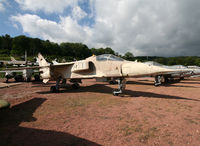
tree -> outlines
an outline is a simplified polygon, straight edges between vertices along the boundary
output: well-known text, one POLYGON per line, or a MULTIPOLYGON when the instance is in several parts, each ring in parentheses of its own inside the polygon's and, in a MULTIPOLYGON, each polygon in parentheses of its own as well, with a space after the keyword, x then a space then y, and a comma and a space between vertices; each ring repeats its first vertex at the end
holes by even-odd
POLYGON ((16 56, 24 55, 25 50, 26 51, 29 52, 30 48, 30 39, 28 37, 21 35, 22 36, 15 37, 12 42, 12 48, 11 55, 16 56))
POLYGON ((38 54, 36 53, 38 53, 42 50, 43 46, 42 45, 42 41, 40 39, 36 38, 32 39, 30 39, 30 49, 28 53, 28 57, 30 54, 30 56, 34 56, 38 54))
POLYGON ((124 59, 132 61, 134 60, 134 55, 130 52, 129 52, 125 53, 125 55, 123 57, 124 59))
POLYGON ((91 49, 91 53, 95 55, 109 54, 113 54, 114 55, 115 54, 114 50, 111 50, 113 49, 106 47, 108 48, 103 49, 105 48, 99 48, 97 49, 93 48, 91 49))

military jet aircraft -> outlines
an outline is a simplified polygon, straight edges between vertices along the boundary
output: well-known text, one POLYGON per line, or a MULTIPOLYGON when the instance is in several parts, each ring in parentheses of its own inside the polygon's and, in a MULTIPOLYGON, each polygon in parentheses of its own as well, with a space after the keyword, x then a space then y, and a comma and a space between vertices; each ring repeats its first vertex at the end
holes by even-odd
POLYGON ((6 60, 0 60, 0 65, 3 66, 4 65, 5 66, 9 65, 18 66, 25 66, 29 65, 33 66, 34 65, 39 65, 37 63, 28 61, 27 58, 27 51, 25 51, 24 60, 25 61, 17 60, 13 57, 11 56, 10 58, 12 59, 10 61, 6 60))
POLYGON ((0 64, 3 65, 8 65, 21 66, 25 66, 26 62, 27 61, 21 61, 15 60, 14 56, 13 58, 12 56, 10 61, 4 60, 0 60, 0 64))
POLYGON ((39 65, 40 76, 42 77, 44 83, 47 83, 50 79, 52 80, 56 80, 56 86, 52 86, 50 89, 51 92, 58 92, 60 87, 60 80, 65 79, 69 80, 76 85, 81 82, 82 79, 87 79, 96 78, 97 81, 104 81, 111 78, 117 78, 118 80, 118 85, 119 83, 118 89, 114 90, 112 94, 116 96, 122 93, 125 88, 126 80, 126 78, 133 77, 138 77, 150 75, 154 75, 154 76, 158 75, 162 73, 168 73, 177 71, 177 69, 170 69, 158 66, 156 66, 145 64, 140 62, 136 62, 128 61, 118 57, 111 54, 105 54, 97 56, 94 55, 83 60, 63 63, 49 64, 41 54, 38 54, 38 58, 37 58, 39 65))
POLYGON ((198 66, 187 66, 187 68, 193 70, 192 72, 194 72, 191 74, 194 74, 190 77, 196 77, 200 76, 200 67, 198 66))
MULTIPOLYGON (((38 70, 34 70, 30 68, 31 69, 19 69, 21 68, 17 69, 19 68, 13 69, 10 68, 5 71, 0 71, 0 73, 5 73, 6 82, 8 83, 9 79, 10 79, 14 78, 16 82, 20 82, 25 81, 30 82, 31 80, 31 78, 34 73, 34 72, 38 72, 38 70)), ((41 80, 40 79, 39 75, 34 75, 35 80, 37 81, 41 80)))

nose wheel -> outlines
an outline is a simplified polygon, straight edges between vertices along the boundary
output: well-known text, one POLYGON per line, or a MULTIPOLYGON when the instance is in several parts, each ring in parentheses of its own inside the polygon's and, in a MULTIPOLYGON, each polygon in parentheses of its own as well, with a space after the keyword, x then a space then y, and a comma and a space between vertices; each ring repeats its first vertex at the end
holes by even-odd
POLYGON ((155 77, 154 86, 159 87, 157 86, 161 85, 161 79, 162 79, 160 75, 156 76, 155 77))
POLYGON ((116 96, 120 95, 122 92, 122 90, 116 89, 113 91, 113 95, 116 96))

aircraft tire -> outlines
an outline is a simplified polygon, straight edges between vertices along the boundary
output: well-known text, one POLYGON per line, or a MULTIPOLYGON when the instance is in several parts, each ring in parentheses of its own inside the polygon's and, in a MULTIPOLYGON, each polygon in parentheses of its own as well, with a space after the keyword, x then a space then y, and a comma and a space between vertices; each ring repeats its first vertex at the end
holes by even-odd
POLYGON ((35 82, 36 81, 40 81, 40 76, 38 75, 34 75, 35 82))
POLYGON ((75 84, 72 84, 72 88, 75 89, 79 89, 80 87, 81 86, 77 83, 73 83, 75 84))
POLYGON ((109 84, 114 85, 114 84, 118 84, 118 82, 114 80, 109 81, 109 84))
POLYGON ((115 96, 119 96, 120 95, 119 90, 120 89, 114 89, 113 94, 115 96))
POLYGON ((22 75, 18 75, 14 77, 14 78, 16 82, 22 82, 23 80, 23 76, 22 75))
POLYGON ((51 86, 50 91, 52 93, 58 93, 59 92, 56 88, 56 86, 51 86))
POLYGON ((161 84, 155 83, 154 86, 157 87, 161 84))
POLYGON ((26 82, 30 82, 31 80, 31 78, 27 78, 26 82))
POLYGON ((119 93, 117 93, 113 92, 114 97, 115 96, 119 96, 119 93))

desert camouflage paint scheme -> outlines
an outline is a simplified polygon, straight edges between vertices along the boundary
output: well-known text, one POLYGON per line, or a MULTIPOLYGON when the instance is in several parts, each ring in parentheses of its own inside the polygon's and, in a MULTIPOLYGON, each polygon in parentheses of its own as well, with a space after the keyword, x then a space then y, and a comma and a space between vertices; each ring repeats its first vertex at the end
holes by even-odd
POLYGON ((158 66, 150 65, 135 61, 136 62, 130 61, 128 61, 118 57, 111 54, 105 54, 97 56, 94 55, 83 60, 64 63, 60 63, 52 64, 48 63, 41 54, 38 54, 38 58, 37 58, 40 68, 41 76, 43 80, 44 83, 48 82, 51 78, 51 80, 55 80, 57 81, 56 86, 51 87, 51 91, 56 93, 59 89, 59 83, 61 79, 68 79, 72 81, 76 84, 82 79, 97 78, 95 79, 104 81, 102 80, 113 78, 118 79, 119 87, 118 89, 113 92, 114 95, 118 95, 122 93, 122 91, 125 87, 125 78, 134 77, 150 76, 148 75, 154 76, 165 73, 180 71, 180 69, 170 69, 158 66))

